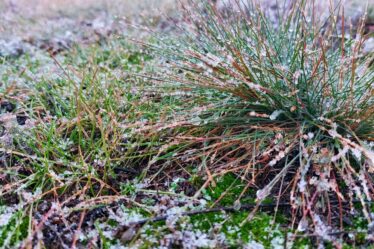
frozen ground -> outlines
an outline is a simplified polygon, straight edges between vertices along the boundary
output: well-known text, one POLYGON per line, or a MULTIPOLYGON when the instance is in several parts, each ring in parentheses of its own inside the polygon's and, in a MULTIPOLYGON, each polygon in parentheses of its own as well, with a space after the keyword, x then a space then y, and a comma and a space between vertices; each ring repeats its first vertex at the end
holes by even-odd
MULTIPOLYGON (((33 48, 40 48, 55 53, 68 48, 74 43, 90 43, 98 41, 114 33, 123 33, 127 31, 125 23, 130 22, 142 23, 143 22, 159 24, 161 13, 169 13, 175 11, 178 0, 138 0, 134 1, 128 0, 4 0, 0 2, 0 55, 8 55, 17 56, 33 48)), ((352 17, 353 22, 357 22, 357 17, 363 13, 365 9, 365 1, 351 0, 346 2, 347 16, 352 17)), ((271 0, 262 1, 267 8, 272 9, 276 8, 275 1, 271 0)), ((317 2, 320 9, 319 15, 326 14, 326 2, 317 2)), ((223 6, 231 0, 219 0, 217 6, 223 6)))
POLYGON ((81 43, 85 44, 95 42, 105 38, 112 34, 119 33, 123 34, 127 31, 127 27, 126 23, 141 23, 145 21, 157 24, 162 13, 167 13, 171 11, 175 8, 175 1, 171 0, 165 0, 149 1, 143 0, 139 1, 119 0, 106 1, 102 0, 34 0, 5 0, 0 3, 0 54, 5 55, 17 56, 34 48, 40 48, 55 53, 70 47, 75 43, 81 43))
MULTIPOLYGON (((122 35, 129 34, 128 23, 146 23, 161 30, 168 30, 168 25, 161 13, 176 13, 176 0, 0 0, 0 125, 0 148, 7 145, 9 149, 23 149, 12 143, 13 135, 29 139, 33 151, 29 152, 27 145, 19 162, 7 165, 10 170, 0 172, 0 181, 16 194, 7 196, 6 207, 0 201, 0 243, 21 244, 21 242, 3 241, 6 236, 22 240, 22 246, 45 246, 49 248, 70 248, 75 244, 80 248, 94 247, 126 248, 122 244, 129 244, 135 247, 162 245, 166 248, 176 244, 186 248, 209 247, 221 248, 240 245, 244 248, 282 248, 295 242, 283 225, 288 218, 287 208, 281 215, 274 217, 262 213, 243 229, 237 225, 247 216, 247 212, 237 212, 236 197, 247 186, 232 175, 217 180, 217 186, 206 188, 199 198, 191 202, 191 198, 200 187, 203 180, 193 168, 161 169, 150 169, 151 180, 141 179, 140 168, 146 165, 127 167, 127 161, 112 166, 115 178, 110 178, 103 182, 103 162, 108 158, 101 152, 110 148, 116 156, 123 156, 129 146, 127 130, 131 123, 165 124, 181 110, 207 107, 215 97, 201 92, 201 97, 193 102, 191 97, 171 88, 162 92, 148 82, 138 81, 125 77, 128 71, 146 71, 158 63, 157 59, 151 58, 122 35), (82 118, 87 124, 87 132, 91 132, 90 125, 103 126, 104 135, 95 133, 86 140, 93 146, 87 149, 83 166, 77 152, 73 131, 80 131, 79 122, 82 118), (193 216, 180 215, 184 212, 204 210, 217 203, 222 206, 236 206, 229 212, 215 212, 193 216), (57 197, 41 193, 43 187, 49 190, 48 180, 58 187, 68 186, 72 189, 57 197), (90 86, 79 88, 82 94, 77 97, 74 86, 62 68, 66 69, 76 81, 90 86), (30 161, 37 163, 49 153, 54 161, 44 161, 48 170, 29 166, 30 161), (33 189, 22 182, 26 178, 34 183, 31 176, 35 177, 35 184, 41 186, 33 189), (14 236, 6 235, 14 220, 18 221, 14 236), (121 136, 121 140, 112 139, 113 144, 100 143, 114 134, 121 136), (141 225, 154 217, 165 217, 164 221, 141 225), (31 135, 28 130, 38 124, 44 124, 31 135), (92 176, 93 182, 88 192, 87 175, 92 176), (75 112, 76 101, 82 105, 82 109, 75 112), (106 183, 110 183, 117 192, 113 193, 106 183), (54 134, 54 122, 58 129, 54 134), (61 68, 54 60, 61 62, 61 68)), ((347 14, 356 22, 358 14, 363 12, 362 2, 358 0, 354 3, 347 1, 347 14)), ((249 193, 242 203, 252 205, 253 193, 249 193)), ((0 153, 0 169, 8 158, 0 153)), ((310 241, 299 240, 300 245, 308 246, 310 241)), ((347 216, 345 222, 353 224, 361 219, 350 221, 347 216)), ((131 31, 138 39, 141 32, 131 31)), ((269 9, 274 8, 274 3, 268 3, 269 9)), ((140 154, 144 148, 139 146, 140 154)), ((372 29, 370 22, 367 29, 372 29)))

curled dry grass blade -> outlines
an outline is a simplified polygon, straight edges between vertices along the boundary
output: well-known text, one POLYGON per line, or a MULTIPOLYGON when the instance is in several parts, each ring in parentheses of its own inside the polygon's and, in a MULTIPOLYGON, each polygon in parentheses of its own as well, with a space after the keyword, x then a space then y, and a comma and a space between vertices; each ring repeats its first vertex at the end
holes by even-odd
POLYGON ((374 78, 372 54, 362 55, 361 50, 367 37, 363 33, 363 18, 358 30, 345 30, 344 13, 340 6, 332 7, 325 19, 319 18, 312 1, 292 1, 282 7, 272 20, 255 1, 238 1, 221 9, 211 2, 191 0, 184 13, 187 25, 178 27, 182 35, 173 40, 158 39, 149 46, 164 57, 168 75, 167 80, 173 80, 197 89, 211 89, 220 93, 215 96, 214 107, 193 117, 199 124, 193 126, 180 137, 180 141, 190 144, 190 150, 176 154, 182 160, 190 162, 201 158, 201 170, 210 173, 206 185, 216 176, 231 172, 235 172, 248 182, 248 187, 260 186, 257 196, 258 204, 274 192, 276 186, 282 186, 280 197, 290 199, 295 217, 302 217, 298 229, 305 230, 309 225, 326 238, 322 231, 329 225, 342 226, 343 205, 356 199, 360 199, 363 212, 368 221, 372 220, 366 201, 371 201, 374 196, 373 182, 374 156, 372 151, 374 130, 373 82, 374 78), (338 219, 331 219, 334 212, 338 212, 338 219), (339 205, 331 205, 334 200, 339 205))

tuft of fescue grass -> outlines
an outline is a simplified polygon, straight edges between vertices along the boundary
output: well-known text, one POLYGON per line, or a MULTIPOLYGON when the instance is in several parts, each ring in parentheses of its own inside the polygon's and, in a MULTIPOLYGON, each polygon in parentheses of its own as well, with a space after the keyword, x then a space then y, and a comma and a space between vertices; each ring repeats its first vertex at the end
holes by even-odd
MULTIPOLYGON (((247 187, 238 197, 238 203, 248 188, 258 188, 256 203, 260 204, 267 196, 276 196, 278 201, 288 200, 292 208, 293 218, 292 225, 302 231, 312 231, 326 239, 332 239, 325 233, 332 227, 343 229, 343 217, 345 212, 354 212, 354 203, 358 202, 361 210, 370 223, 373 219, 369 206, 374 196, 373 183, 374 161, 373 145, 374 133, 374 77, 373 54, 361 54, 367 35, 363 35, 364 17, 360 20, 360 26, 356 30, 346 28, 343 6, 331 6, 327 18, 321 18, 314 8, 313 2, 300 0, 284 4, 271 18, 256 1, 234 1, 219 9, 214 2, 192 0, 185 6, 184 17, 187 25, 177 25, 181 35, 172 40, 158 39, 148 46, 164 57, 167 74, 163 79, 179 82, 182 86, 197 89, 212 89, 222 100, 213 103, 213 107, 195 115, 196 124, 182 134, 178 142, 189 144, 189 149, 175 156, 185 162, 200 160, 199 170, 207 175, 204 187, 214 184, 214 177, 233 171, 247 182, 247 187)), ((254 210, 243 223, 253 218, 254 210)))

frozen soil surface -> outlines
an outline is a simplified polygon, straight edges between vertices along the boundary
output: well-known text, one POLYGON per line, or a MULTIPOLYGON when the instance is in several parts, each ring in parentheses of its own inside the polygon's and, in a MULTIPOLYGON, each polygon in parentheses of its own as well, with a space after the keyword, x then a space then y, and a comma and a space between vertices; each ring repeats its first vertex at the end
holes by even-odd
MULTIPOLYGON (((131 74, 152 73, 157 62, 146 50, 128 41, 128 36, 147 37, 145 33, 129 28, 129 24, 145 24, 165 33, 173 31, 169 21, 158 13, 173 13, 176 6, 173 0, 141 1, 114 0, 110 1, 88 0, 6 0, 0 2, 0 242, 0 248, 249 248, 310 248, 318 245, 330 247, 331 243, 312 236, 304 236, 285 224, 290 224, 289 206, 284 204, 275 215, 274 199, 269 199, 250 223, 240 225, 253 207, 256 190, 250 191, 237 203, 237 197, 246 188, 246 183, 232 173, 215 180, 216 185, 200 189, 206 179, 199 173, 205 169, 192 165, 178 168, 150 167, 157 163, 133 159, 145 153, 159 153, 146 149, 152 144, 163 145, 152 133, 145 139, 134 136, 139 130, 156 129, 160 123, 173 127, 173 119, 188 107, 192 114, 209 105, 214 97, 210 92, 202 93, 198 103, 191 101, 191 93, 183 93, 172 85, 155 85, 142 78, 132 79, 131 74), (132 128, 132 124, 145 124, 138 130, 132 128), (106 162, 109 153, 112 161, 106 162)), ((367 248, 371 245, 367 237, 371 236, 364 219, 353 215, 345 218, 344 223, 354 231, 336 235, 326 227, 333 239, 348 242, 347 246, 367 248)))
POLYGON ((101 0, 95 1, 90 0, 86 1, 76 0, 55 0, 51 1, 39 0, 26 1, 22 0, 5 0, 0 3, 0 55, 5 56, 17 56, 35 49, 42 49, 55 54, 69 48, 74 44, 87 44, 100 41, 114 34, 123 34, 127 32, 129 24, 140 23, 146 21, 155 25, 159 25, 166 28, 167 24, 159 22, 151 18, 159 18, 159 13, 169 13, 176 5, 173 0, 150 1, 105 1, 101 0))
MULTIPOLYGON (((124 0, 100 0, 96 1, 90 0, 55 0, 51 1, 43 0, 5 0, 0 3, 0 55, 5 56, 17 56, 38 49, 42 49, 54 54, 58 53, 73 46, 73 44, 87 44, 100 41, 111 35, 128 33, 128 27, 129 23, 134 24, 145 23, 153 25, 158 25, 162 29, 166 29, 170 28, 166 20, 160 20, 160 13, 172 13, 177 7, 176 1, 172 0, 161 0, 157 1, 147 0, 134 1, 124 0)), ((355 0, 346 2, 348 15, 354 24, 363 13, 365 9, 364 3, 355 0)), ((274 1, 264 1, 264 6, 270 10, 275 10, 277 6, 274 1)), ((322 16, 327 9, 325 3, 316 3, 320 10, 322 16)), ((226 6, 230 1, 224 0, 218 1, 218 6, 226 6)), ((367 50, 369 51, 373 46, 373 40, 368 41, 367 50)), ((368 29, 372 30, 374 21, 370 20, 368 29)))

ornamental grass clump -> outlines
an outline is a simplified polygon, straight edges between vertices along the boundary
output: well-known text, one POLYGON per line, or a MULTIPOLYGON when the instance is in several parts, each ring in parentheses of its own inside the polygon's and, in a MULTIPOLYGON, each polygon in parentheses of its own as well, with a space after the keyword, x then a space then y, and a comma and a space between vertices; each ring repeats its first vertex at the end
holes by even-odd
MULTIPOLYGON (((359 27, 353 28, 345 18, 343 6, 331 6, 324 16, 315 8, 313 2, 300 0, 278 5, 272 13, 265 11, 254 1, 232 1, 220 7, 214 2, 192 0, 184 9, 185 25, 178 25, 180 35, 175 40, 162 40, 150 45, 165 58, 167 78, 195 90, 213 91, 212 104, 208 110, 195 115, 193 125, 177 139, 182 143, 190 143, 189 150, 175 154, 185 162, 201 161, 201 172, 208 173, 205 187, 214 182, 214 177, 233 171, 248 183, 246 190, 257 187, 257 204, 271 196, 277 196, 278 202, 287 200, 292 208, 293 218, 291 223, 301 231, 312 229, 328 240, 327 229, 332 226, 343 228, 343 216, 349 212, 353 213, 358 204, 369 223, 374 219, 370 210, 370 203, 374 197, 373 177, 374 167, 373 141, 374 137, 373 54, 365 54, 361 52, 368 35, 363 30, 365 17, 361 18, 359 27)), ((244 191, 238 198, 237 205, 245 195, 244 191)))

